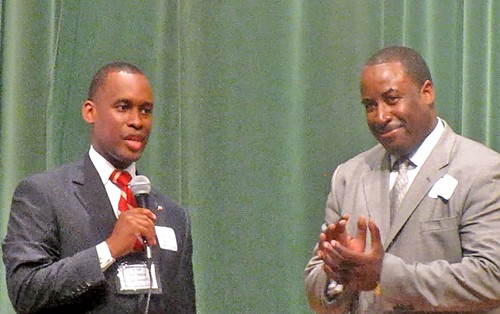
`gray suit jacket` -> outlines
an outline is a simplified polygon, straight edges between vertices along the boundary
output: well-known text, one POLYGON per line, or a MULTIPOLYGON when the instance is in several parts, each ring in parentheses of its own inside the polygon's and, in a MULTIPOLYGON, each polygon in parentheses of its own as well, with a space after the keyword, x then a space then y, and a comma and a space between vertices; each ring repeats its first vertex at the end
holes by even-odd
MULTIPOLYGON (((108 196, 95 168, 87 155, 84 160, 63 166, 51 172, 35 175, 21 182, 14 193, 7 233, 2 245, 9 296, 16 310, 22 313, 138 313, 144 311, 146 299, 144 295, 120 295, 116 293, 116 278, 117 266, 122 262, 145 261, 144 253, 133 253, 119 259, 103 273, 100 268, 95 246, 110 235, 116 221, 108 196)), ((163 250, 156 245, 153 249, 153 258, 160 275, 163 294, 151 296, 150 313, 195 313, 195 292, 192 268, 192 243, 189 218, 186 211, 153 189, 150 195, 150 209, 162 206, 164 210, 154 210, 157 217, 155 224, 172 228, 177 238, 178 251, 163 250)))
POLYGON ((405 197, 393 225, 389 227, 389 157, 380 144, 337 167, 332 180, 332 187, 327 203, 325 223, 335 222, 344 212, 352 215, 347 228, 351 234, 356 234, 356 221, 360 215, 372 218, 380 228, 386 253, 384 258, 380 285, 380 295, 369 292, 354 293, 347 287, 344 292, 332 301, 325 299, 326 276, 322 269, 322 261, 315 256, 309 262, 305 271, 306 288, 310 304, 317 313, 412 313, 419 312, 500 313, 500 155, 484 146, 454 133, 447 124, 444 133, 417 175, 405 197), (459 181, 455 189, 451 189, 452 181, 447 175, 459 181))

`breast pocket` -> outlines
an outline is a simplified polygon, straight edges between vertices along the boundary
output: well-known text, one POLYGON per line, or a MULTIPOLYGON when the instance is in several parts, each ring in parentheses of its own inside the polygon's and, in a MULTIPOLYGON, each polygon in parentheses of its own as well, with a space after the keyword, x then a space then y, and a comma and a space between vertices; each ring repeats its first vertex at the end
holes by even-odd
POLYGON ((450 217, 442 218, 421 222, 420 234, 419 234, 423 245, 428 255, 429 260, 444 259, 451 262, 459 262, 462 257, 462 250, 459 231, 459 220, 458 216, 454 216, 450 217))
POLYGON ((451 229, 457 230, 458 232, 458 216, 454 216, 450 217, 442 218, 426 221, 421 222, 421 229, 420 233, 433 232, 445 231, 451 229))

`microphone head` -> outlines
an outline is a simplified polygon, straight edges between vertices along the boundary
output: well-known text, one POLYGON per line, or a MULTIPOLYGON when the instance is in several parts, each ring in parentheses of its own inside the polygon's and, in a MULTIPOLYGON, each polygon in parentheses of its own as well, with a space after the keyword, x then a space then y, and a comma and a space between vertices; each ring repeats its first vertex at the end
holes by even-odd
POLYGON ((142 175, 138 175, 133 178, 132 179, 129 184, 129 187, 134 195, 138 195, 143 194, 149 195, 151 190, 151 186, 150 181, 146 176, 142 175))

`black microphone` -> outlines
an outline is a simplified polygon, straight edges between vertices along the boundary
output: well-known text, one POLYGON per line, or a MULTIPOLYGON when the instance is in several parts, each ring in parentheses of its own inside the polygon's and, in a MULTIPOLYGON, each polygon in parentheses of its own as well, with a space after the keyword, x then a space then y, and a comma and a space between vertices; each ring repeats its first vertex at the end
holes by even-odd
MULTIPOLYGON (((129 187, 134 195, 137 205, 140 207, 149 209, 149 195, 151 190, 151 186, 150 181, 146 176, 142 175, 137 175, 129 182, 129 187)), ((147 245, 145 240, 142 241, 146 244, 146 254, 149 261, 152 257, 151 246, 147 245)))

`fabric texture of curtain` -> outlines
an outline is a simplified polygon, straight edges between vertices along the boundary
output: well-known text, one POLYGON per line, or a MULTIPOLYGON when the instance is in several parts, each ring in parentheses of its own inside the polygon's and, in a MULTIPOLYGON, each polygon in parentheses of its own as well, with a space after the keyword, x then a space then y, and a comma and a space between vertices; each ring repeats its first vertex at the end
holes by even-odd
MULTIPOLYGON (((303 269, 310 256, 319 232, 331 175, 335 166, 375 143, 366 126, 358 88, 359 73, 362 63, 370 54, 387 45, 407 45, 420 51, 430 66, 437 92, 437 112, 458 132, 500 151, 498 92, 500 78, 494 74, 499 67, 500 1, 418 0, 349 0, 287 1, 115 0, 67 1, 63 0, 0 0, 0 151, 0 237, 4 238, 13 189, 22 178, 80 158, 89 147, 88 131, 80 112, 91 76, 101 65, 114 60, 126 60, 139 66, 150 78, 155 94, 154 127, 149 145, 138 167, 149 176, 153 184, 190 211, 195 250, 194 265, 199 313, 309 313, 303 283, 303 269)), ((0 306, 2 313, 13 313, 6 290, 3 264, 0 268, 0 306)))

